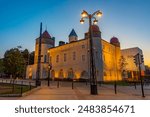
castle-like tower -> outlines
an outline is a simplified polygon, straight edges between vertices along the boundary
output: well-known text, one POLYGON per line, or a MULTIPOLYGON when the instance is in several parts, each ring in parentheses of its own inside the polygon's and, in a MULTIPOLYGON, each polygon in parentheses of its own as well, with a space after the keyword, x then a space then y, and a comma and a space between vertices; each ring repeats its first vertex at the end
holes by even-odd
MULTIPOLYGON (((48 72, 49 56, 48 49, 54 47, 55 45, 55 38, 50 36, 50 35, 46 29, 42 34, 41 43, 41 56, 40 71, 40 78, 43 79, 47 78, 48 76, 48 72)), ((39 36, 36 40, 35 47, 34 63, 33 65, 29 65, 27 66, 26 75, 27 78, 36 79, 37 75, 37 67, 38 63, 39 45, 39 38, 40 38, 39 36)))
MULTIPOLYGON (((55 45, 55 38, 54 37, 52 38, 48 32, 49 31, 45 30, 42 35, 41 44, 41 63, 48 63, 49 58, 48 57, 48 49, 54 47, 55 45)), ((38 60, 38 52, 39 48, 38 50, 39 46, 39 38, 37 38, 36 41, 35 47, 35 51, 34 64, 37 64, 38 60)))
POLYGON ((74 29, 72 29, 71 33, 69 35, 69 43, 74 42, 78 40, 78 37, 74 29))

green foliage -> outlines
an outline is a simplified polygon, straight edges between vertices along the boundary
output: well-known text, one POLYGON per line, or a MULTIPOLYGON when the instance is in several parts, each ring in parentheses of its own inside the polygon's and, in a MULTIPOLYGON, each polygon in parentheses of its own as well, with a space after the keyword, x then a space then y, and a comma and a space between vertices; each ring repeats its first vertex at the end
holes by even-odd
POLYGON ((23 59, 24 57, 26 65, 28 65, 29 59, 29 52, 26 48, 23 52, 22 50, 23 59))
POLYGON ((22 53, 21 52, 18 48, 14 48, 9 50, 8 50, 5 52, 4 59, 5 73, 10 74, 15 78, 18 77, 22 77, 23 74, 25 70, 25 64, 26 66, 25 60, 22 53))
POLYGON ((3 59, 0 59, 0 73, 4 73, 4 70, 3 59))
POLYGON ((29 63, 30 65, 34 64, 34 54, 35 52, 34 51, 30 53, 29 58, 29 63))
MULTIPOLYGON (((0 94, 20 94, 21 92, 21 86, 22 88, 22 93, 26 92, 30 90, 30 86, 28 85, 16 85, 16 83, 13 87, 13 84, 8 84, 0 83, 0 89, 3 89, 1 90, 0 90, 0 94), (13 89, 14 86, 14 91, 13 89)), ((35 88, 35 86, 31 86, 31 89, 35 88)))

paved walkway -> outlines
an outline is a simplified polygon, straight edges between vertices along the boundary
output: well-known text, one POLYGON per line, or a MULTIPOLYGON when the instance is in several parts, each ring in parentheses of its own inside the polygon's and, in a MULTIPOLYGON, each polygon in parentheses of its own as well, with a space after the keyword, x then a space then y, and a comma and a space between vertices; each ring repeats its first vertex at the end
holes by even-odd
POLYGON ((42 82, 42 86, 28 95, 22 97, 4 98, 1 97, 0 99, 10 99, 15 100, 13 99, 22 100, 139 100, 143 99, 146 100, 146 99, 150 100, 150 86, 144 87, 146 96, 144 99, 141 95, 141 91, 140 86, 137 86, 137 90, 136 88, 135 90, 133 86, 117 86, 117 94, 115 94, 113 85, 106 85, 98 86, 98 95, 90 95, 90 86, 85 84, 86 83, 74 83, 74 87, 72 90, 72 82, 60 82, 60 85, 58 89, 57 84, 57 82, 53 82, 55 81, 51 82, 50 87, 47 86, 47 82, 42 82))
POLYGON ((141 95, 141 91, 140 86, 137 86, 137 90, 136 88, 135 90, 133 86, 118 86, 117 89, 117 94, 115 94, 114 89, 114 87, 110 85, 106 85, 98 86, 98 95, 90 95, 90 87, 84 83, 74 83, 74 87, 72 90, 72 83, 70 82, 61 82, 59 88, 57 88, 57 82, 53 82, 50 87, 45 86, 47 85, 46 83, 41 86, 38 90, 27 96, 25 96, 18 99, 21 100, 133 100, 150 99, 150 87, 145 87, 145 93, 146 97, 144 99, 141 95))

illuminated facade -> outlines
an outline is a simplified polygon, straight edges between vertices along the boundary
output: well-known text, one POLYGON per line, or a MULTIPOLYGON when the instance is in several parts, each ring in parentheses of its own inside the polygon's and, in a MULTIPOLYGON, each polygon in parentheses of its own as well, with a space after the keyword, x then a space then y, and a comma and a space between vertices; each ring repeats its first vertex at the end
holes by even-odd
MULTIPOLYGON (((58 78, 65 79, 63 78, 76 79, 89 79, 89 34, 85 32, 85 38, 83 39, 78 40, 78 37, 74 30, 72 30, 69 36, 69 43, 66 43, 62 41, 60 41, 59 46, 54 46, 55 40, 51 38, 47 31, 42 34, 44 35, 42 39, 42 40, 46 40, 46 41, 42 41, 42 51, 41 56, 42 54, 41 65, 41 78, 44 79, 48 77, 48 65, 50 64, 52 65, 51 74, 51 78, 58 78)), ((110 40, 110 43, 102 39, 101 38, 101 33, 98 26, 93 24, 92 29, 92 34, 94 50, 94 57, 95 65, 97 80, 100 81, 104 80, 105 81, 117 80, 121 80, 121 74, 119 68, 119 60, 121 55, 120 44, 118 39, 114 37, 110 40)), ((36 77, 36 72, 38 51, 38 38, 36 41, 35 52, 35 56, 34 65, 28 65, 27 70, 26 77, 29 78, 35 79, 36 77)))

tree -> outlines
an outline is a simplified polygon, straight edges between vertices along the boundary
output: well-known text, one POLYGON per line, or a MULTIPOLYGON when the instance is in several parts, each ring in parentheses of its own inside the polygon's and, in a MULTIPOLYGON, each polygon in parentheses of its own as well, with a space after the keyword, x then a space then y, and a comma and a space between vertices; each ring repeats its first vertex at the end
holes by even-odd
POLYGON ((35 52, 34 51, 30 53, 29 58, 29 65, 35 64, 34 63, 34 56, 35 52))
POLYGON ((5 73, 6 73, 13 76, 13 78, 20 77, 22 77, 24 72, 26 68, 26 65, 25 60, 22 53, 21 52, 18 48, 12 48, 14 49, 7 50, 4 55, 4 59, 5 73))
POLYGON ((28 49, 26 49, 21 52, 22 53, 26 63, 26 65, 30 65, 34 64, 34 51, 30 53, 29 53, 28 49))
POLYGON ((4 70, 3 59, 0 59, 0 75, 4 73, 4 70))
POLYGON ((25 50, 21 52, 23 56, 23 57, 25 60, 26 65, 30 64, 29 63, 29 53, 28 49, 25 49, 25 50))
POLYGON ((119 64, 120 70, 122 74, 123 77, 124 75, 124 73, 126 69, 126 67, 128 64, 126 61, 126 60, 122 55, 119 60, 119 64))

